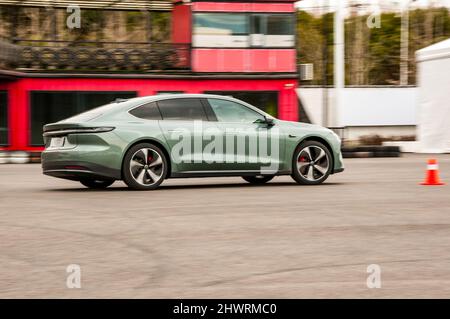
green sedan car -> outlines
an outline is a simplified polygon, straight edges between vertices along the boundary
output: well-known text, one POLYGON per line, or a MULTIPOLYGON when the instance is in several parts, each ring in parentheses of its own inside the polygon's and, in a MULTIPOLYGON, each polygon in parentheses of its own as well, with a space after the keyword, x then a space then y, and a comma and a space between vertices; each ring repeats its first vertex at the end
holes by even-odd
POLYGON ((298 184, 315 185, 324 182, 330 174, 344 171, 340 138, 329 129, 309 124, 278 120, 249 104, 230 97, 201 94, 179 94, 141 97, 127 100, 119 100, 59 122, 45 125, 43 134, 46 147, 42 155, 43 174, 76 181, 90 188, 106 188, 117 180, 123 180, 131 189, 146 190, 156 189, 166 178, 198 177, 240 176, 249 183, 262 184, 279 175, 290 175, 298 184))

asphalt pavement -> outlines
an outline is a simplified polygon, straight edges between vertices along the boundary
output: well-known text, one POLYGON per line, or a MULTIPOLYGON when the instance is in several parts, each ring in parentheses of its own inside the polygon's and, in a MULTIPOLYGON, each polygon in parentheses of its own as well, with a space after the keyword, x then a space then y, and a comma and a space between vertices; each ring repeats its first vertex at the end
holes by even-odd
MULTIPOLYGON (((40 164, 0 165, 0 297, 65 298, 244 298, 438 297, 450 298, 450 185, 429 187, 418 185, 424 179, 427 155, 409 155, 399 158, 346 159, 346 172, 332 176, 321 186, 299 186, 289 177, 279 177, 264 186, 253 186, 238 178, 175 179, 165 181, 159 190, 147 192, 129 191, 121 181, 106 190, 88 190, 76 182, 67 181, 42 175, 40 164), (367 288, 367 267, 373 264, 380 266, 381 288, 367 288), (80 289, 67 287, 67 265, 80 265, 80 289)), ((450 155, 438 155, 441 179, 450 184, 450 155)))

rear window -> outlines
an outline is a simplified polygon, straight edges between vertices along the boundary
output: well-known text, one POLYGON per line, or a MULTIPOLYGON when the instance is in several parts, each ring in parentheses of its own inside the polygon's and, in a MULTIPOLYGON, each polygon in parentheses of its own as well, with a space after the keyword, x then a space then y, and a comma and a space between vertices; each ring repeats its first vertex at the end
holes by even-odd
POLYGON ((130 111, 129 113, 136 117, 143 119, 150 120, 162 120, 161 115, 157 106, 155 102, 152 102, 138 107, 130 111))

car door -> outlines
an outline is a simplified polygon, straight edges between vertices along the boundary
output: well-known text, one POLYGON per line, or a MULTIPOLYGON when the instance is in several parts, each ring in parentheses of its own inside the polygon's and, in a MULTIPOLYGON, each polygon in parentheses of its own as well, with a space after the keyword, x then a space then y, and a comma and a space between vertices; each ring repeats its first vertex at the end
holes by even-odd
POLYGON ((192 172, 204 170, 203 150, 205 145, 203 134, 204 130, 210 126, 215 126, 209 119, 202 102, 199 98, 169 98, 160 100, 156 102, 160 111, 162 119, 159 123, 169 148, 171 160, 177 172, 192 172))
POLYGON ((279 169, 284 148, 283 139, 280 138, 277 125, 270 125, 266 123, 264 115, 242 104, 227 99, 213 98, 206 98, 207 104, 211 109, 217 119, 216 123, 222 135, 223 141, 223 152, 222 156, 224 160, 218 167, 223 170, 234 171, 262 171, 267 172, 271 171, 275 172, 279 169))

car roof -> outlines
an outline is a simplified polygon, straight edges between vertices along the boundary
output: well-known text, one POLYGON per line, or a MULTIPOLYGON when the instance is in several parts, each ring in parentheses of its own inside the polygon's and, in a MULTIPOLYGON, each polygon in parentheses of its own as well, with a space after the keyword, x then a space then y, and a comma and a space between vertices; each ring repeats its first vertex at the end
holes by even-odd
POLYGON ((181 94, 177 93, 179 94, 168 94, 152 95, 140 97, 129 99, 129 101, 135 100, 138 101, 147 101, 145 102, 156 101, 165 99, 182 98, 220 98, 222 99, 237 100, 230 96, 229 96, 210 94, 181 94))

